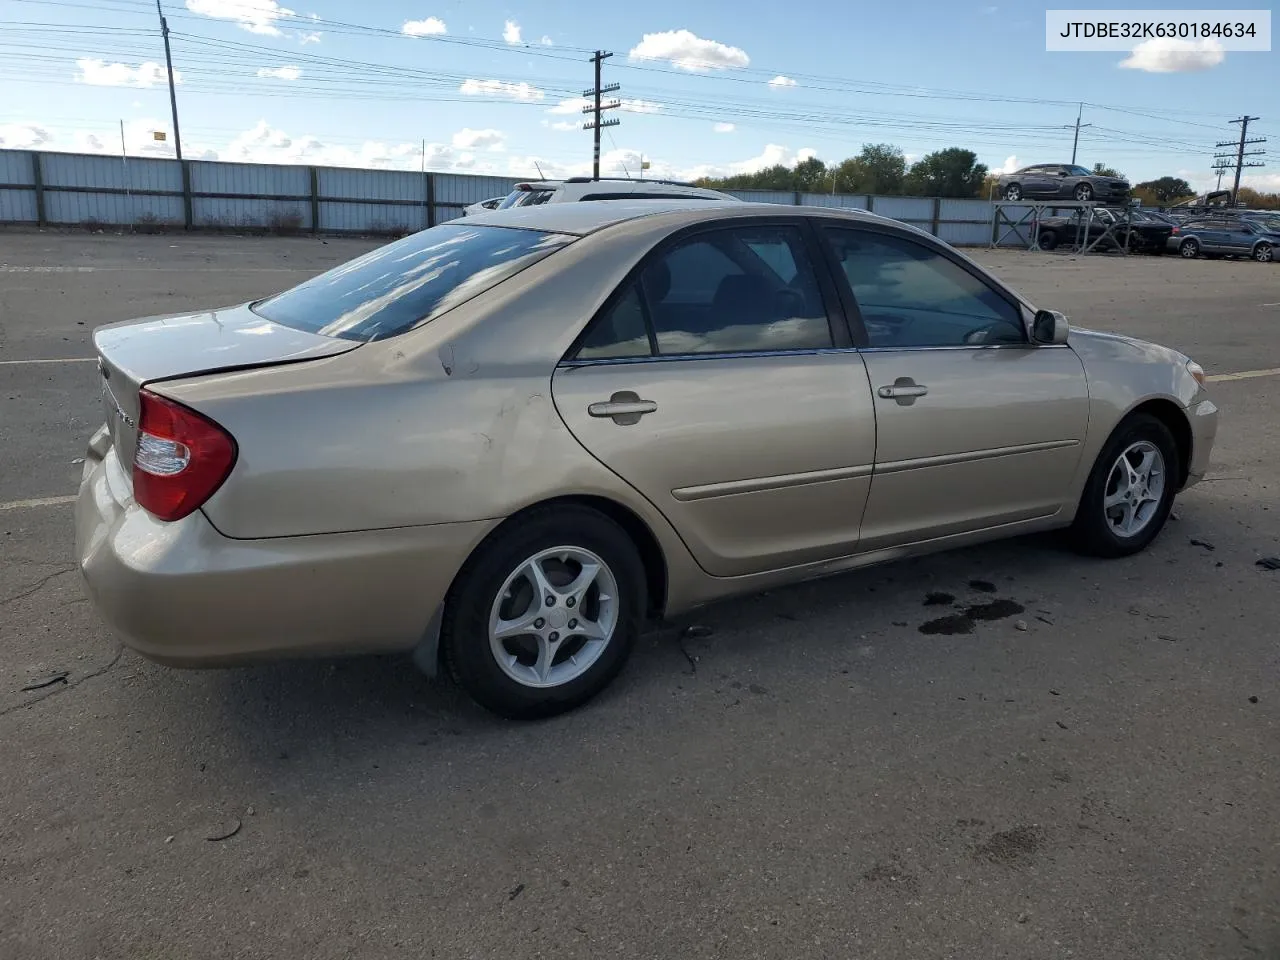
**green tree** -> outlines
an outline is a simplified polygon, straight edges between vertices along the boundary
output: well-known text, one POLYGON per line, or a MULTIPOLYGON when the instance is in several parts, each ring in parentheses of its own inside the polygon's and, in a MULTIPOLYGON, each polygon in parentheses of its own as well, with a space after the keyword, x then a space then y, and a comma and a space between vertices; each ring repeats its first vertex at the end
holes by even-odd
POLYGON ((978 163, 976 154, 968 150, 952 147, 929 154, 911 166, 905 181, 907 192, 916 195, 942 197, 975 197, 981 192, 988 170, 986 165, 978 163))
POLYGON ((905 156, 901 149, 891 144, 864 144, 859 154, 852 162, 859 176, 854 192, 886 195, 901 193, 906 173, 907 165, 905 156))
POLYGON ((1185 179, 1166 176, 1157 179, 1137 184, 1135 190, 1149 192, 1157 204, 1166 204, 1195 195, 1194 190, 1185 179))
POLYGON ((1092 173, 1097 176, 1117 178, 1124 178, 1124 175, 1115 169, 1102 163, 1096 163, 1092 169, 1092 173))
POLYGON ((809 157, 797 163, 792 173, 793 181, 792 189, 807 192, 825 192, 830 189, 831 179, 824 162, 816 157, 809 157))

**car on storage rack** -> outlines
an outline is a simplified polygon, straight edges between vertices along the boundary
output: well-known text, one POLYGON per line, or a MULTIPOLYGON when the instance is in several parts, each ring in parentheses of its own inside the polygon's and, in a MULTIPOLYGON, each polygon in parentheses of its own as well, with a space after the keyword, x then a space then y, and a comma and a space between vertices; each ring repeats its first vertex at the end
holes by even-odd
POLYGON ((707 200, 741 202, 729 194, 685 182, 668 180, 641 180, 622 178, 600 178, 576 177, 561 181, 549 180, 522 182, 498 205, 498 209, 533 206, 549 203, 610 200, 707 200))
POLYGON ((1244 257, 1268 264, 1276 259, 1276 252, 1280 247, 1280 222, 1268 219, 1237 216, 1214 216, 1189 219, 1177 228, 1167 241, 1168 249, 1175 250, 1184 258, 1193 259, 1201 255, 1209 257, 1225 256, 1244 257))
POLYGON ((1182 353, 1129 338, 1070 327, 1062 314, 1036 307, 982 267, 924 231, 861 211, 685 200, 572 203, 499 211, 440 225, 377 249, 277 295, 223 309, 105 325, 93 333, 105 423, 89 440, 76 511, 76 555, 95 607, 132 649, 171 665, 214 666, 287 656, 404 650, 431 673, 441 665, 479 702, 508 717, 544 717, 586 702, 619 674, 646 621, 680 614, 715 600, 927 552, 1041 530, 1067 529, 1081 551, 1108 558, 1138 553, 1160 534, 1178 492, 1205 474, 1218 422, 1202 369, 1182 353))
POLYGON ((1059 246, 1074 245, 1085 247, 1097 242, 1096 250, 1114 250, 1125 244, 1132 251, 1162 253, 1174 228, 1172 224, 1133 209, 1114 212, 1106 208, 1076 209, 1070 215, 1045 217, 1038 220, 1038 246, 1043 250, 1052 250, 1059 246))
POLYGON ((506 199, 506 195, 490 198, 464 207, 463 212, 464 216, 472 216, 497 209, 504 199, 506 199))
POLYGON ((1121 178, 1097 175, 1086 168, 1072 164, 1039 164, 1026 167, 1009 174, 1002 174, 997 180, 997 191, 1003 199, 1010 201, 1045 199, 1071 199, 1081 202, 1095 201, 1112 202, 1124 202, 1128 201, 1130 186, 1128 181, 1121 178))

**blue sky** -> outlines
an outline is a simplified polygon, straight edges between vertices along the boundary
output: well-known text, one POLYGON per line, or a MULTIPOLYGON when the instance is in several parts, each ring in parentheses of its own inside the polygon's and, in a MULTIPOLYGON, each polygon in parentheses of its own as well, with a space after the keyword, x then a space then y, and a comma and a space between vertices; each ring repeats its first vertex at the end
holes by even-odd
MULTIPOLYGON (((1049 53, 1044 50, 1044 4, 904 1, 874 4, 814 0, 789 17, 776 2, 680 3, 669 0, 602 6, 583 3, 531 4, 516 0, 367 0, 164 0, 172 37, 184 151, 190 157, 394 167, 532 176, 535 159, 548 175, 585 172, 592 156, 577 97, 591 82, 590 50, 607 48, 606 81, 621 83, 621 124, 603 138, 607 170, 636 174, 641 153, 652 163, 651 176, 739 172, 813 153, 829 161, 852 155, 866 142, 894 142, 914 158, 941 147, 968 146, 991 168, 1070 159, 1076 101, 1085 101, 1079 163, 1107 162, 1136 181, 1170 173, 1210 185, 1213 145, 1239 130, 1228 121, 1244 112, 1259 116, 1258 136, 1280 129, 1276 53, 1226 52, 1049 53)), ((144 0, 0 0, 0 146, 119 152, 121 119, 129 152, 164 155, 173 145, 155 5, 144 0), (156 129, 170 132, 165 144, 152 139, 156 129)), ((1280 190, 1279 164, 1252 172, 1254 185, 1280 190)))

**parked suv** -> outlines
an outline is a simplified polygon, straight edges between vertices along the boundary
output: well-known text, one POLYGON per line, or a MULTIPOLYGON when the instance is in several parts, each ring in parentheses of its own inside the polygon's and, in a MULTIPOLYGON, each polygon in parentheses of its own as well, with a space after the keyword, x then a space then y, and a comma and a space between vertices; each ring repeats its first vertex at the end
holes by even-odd
POLYGON ((1096 175, 1086 168, 1069 164, 1041 164, 1026 167, 1010 174, 1001 175, 998 180, 998 191, 1005 200, 1016 201, 1027 199, 1056 199, 1069 198, 1082 202, 1091 201, 1126 202, 1129 194, 1129 183, 1123 179, 1096 175))
POLYGON ((1263 263, 1274 261, 1276 248, 1280 246, 1280 223, 1271 220, 1253 219, 1238 217, 1218 217, 1187 220, 1168 240, 1168 248, 1191 260, 1200 254, 1246 256, 1263 263))
POLYGON ((498 205, 498 209, 538 205, 548 203, 628 199, 700 199, 722 201, 736 201, 735 196, 683 182, 664 180, 636 180, 620 178, 599 178, 575 177, 563 181, 547 180, 518 183, 513 191, 498 205))

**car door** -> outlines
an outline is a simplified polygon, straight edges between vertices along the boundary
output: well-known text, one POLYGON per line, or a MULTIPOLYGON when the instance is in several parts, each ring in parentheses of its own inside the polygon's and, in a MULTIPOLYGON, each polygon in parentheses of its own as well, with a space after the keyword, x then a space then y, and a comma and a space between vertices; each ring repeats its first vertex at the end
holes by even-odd
POLYGON ((1082 363, 1068 345, 1034 345, 1027 340, 1023 309, 1015 299, 944 246, 888 228, 823 227, 856 322, 875 403, 878 438, 873 479, 862 526, 860 549, 871 549, 937 538, 1053 515, 1067 505, 1089 419, 1088 389, 1082 363))
POLYGON ((652 252, 608 302, 553 377, 553 397, 563 419, 582 445, 659 509, 675 527, 699 564, 710 574, 725 578, 855 553, 874 460, 875 417, 864 363, 850 343, 832 278, 815 267, 821 252, 804 221, 769 218, 683 234, 652 252))
POLYGON ((1249 224, 1242 220, 1228 220, 1224 225, 1224 231, 1223 235, 1225 252, 1238 255, 1248 255, 1256 238, 1249 224))
POLYGON ((1057 187, 1056 180, 1051 180, 1047 173, 1047 168, 1042 165, 1028 167, 1022 179, 1023 196, 1030 198, 1044 198, 1054 196, 1057 187))

